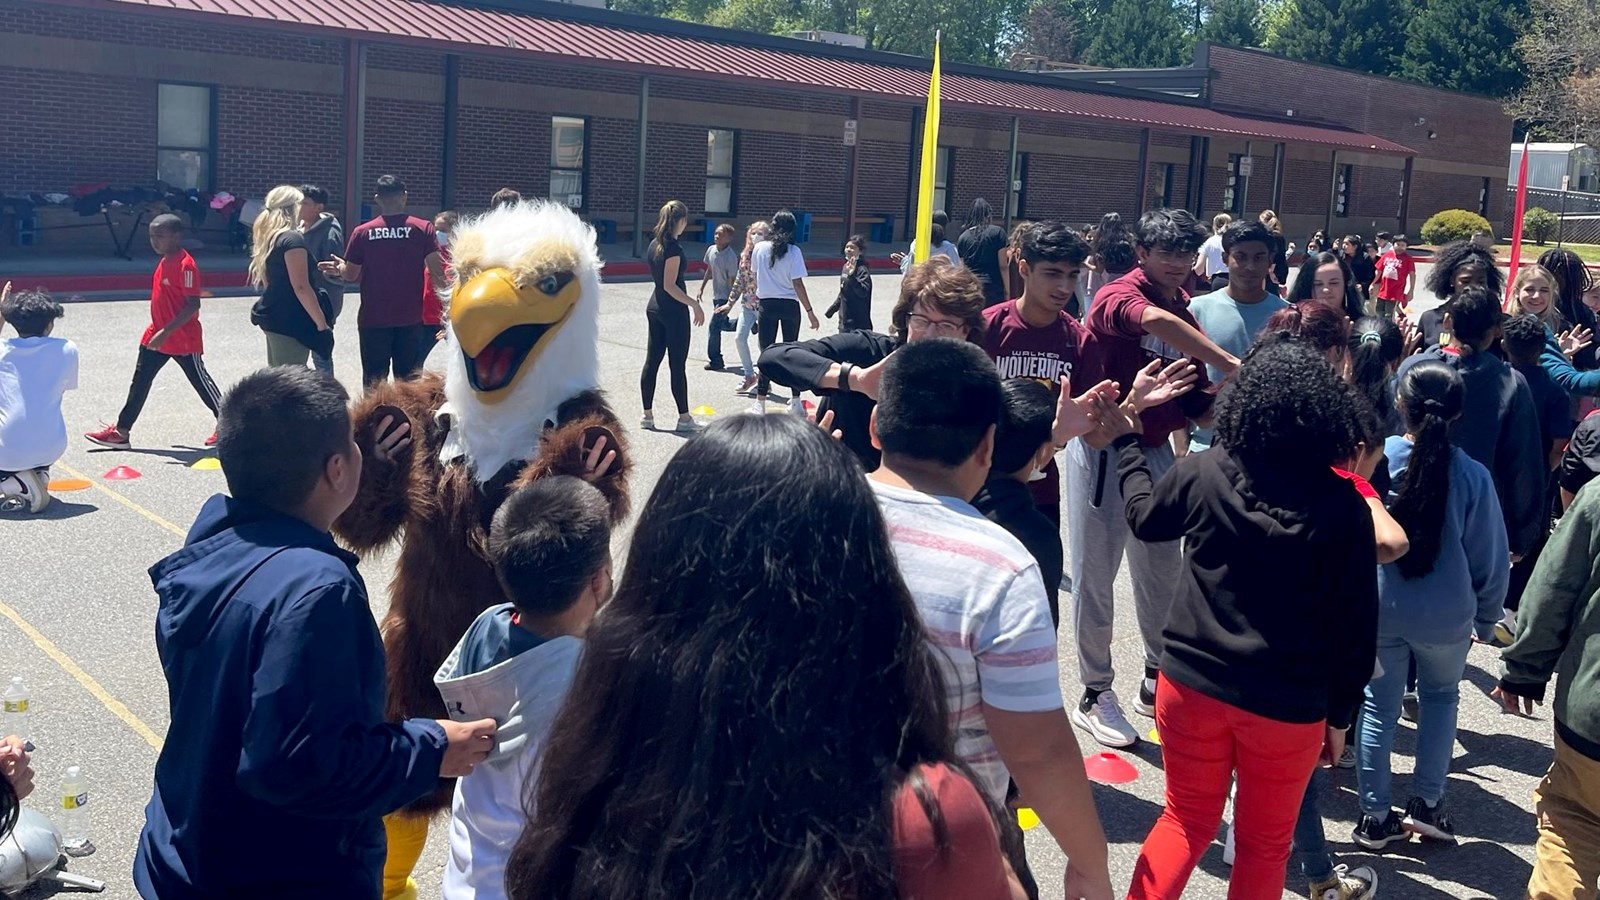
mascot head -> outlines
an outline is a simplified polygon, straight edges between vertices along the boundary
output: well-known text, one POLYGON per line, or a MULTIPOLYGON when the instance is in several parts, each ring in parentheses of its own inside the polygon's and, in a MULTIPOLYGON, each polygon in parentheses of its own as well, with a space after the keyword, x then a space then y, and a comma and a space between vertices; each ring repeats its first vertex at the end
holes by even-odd
POLYGON ((598 389, 599 258, 594 231, 565 206, 537 200, 504 207, 468 220, 453 232, 452 248, 455 283, 450 295, 445 388, 453 435, 478 481, 487 481, 512 459, 526 459, 536 451, 540 432, 555 420, 559 404, 584 391, 598 389))

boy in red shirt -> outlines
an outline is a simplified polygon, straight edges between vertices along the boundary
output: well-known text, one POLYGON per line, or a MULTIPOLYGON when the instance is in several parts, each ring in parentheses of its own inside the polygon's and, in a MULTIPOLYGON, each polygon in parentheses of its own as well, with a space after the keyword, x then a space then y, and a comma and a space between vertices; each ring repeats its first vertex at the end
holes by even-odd
MULTIPOLYGON (((199 271, 193 257, 181 246, 187 230, 184 221, 175 214, 163 214, 153 219, 148 229, 151 246, 161 258, 155 271, 151 299, 151 322, 141 338, 135 370, 127 398, 116 424, 84 435, 91 442, 115 449, 130 449, 129 434, 145 403, 155 377, 170 359, 176 362, 214 418, 217 414, 221 394, 202 362, 202 331, 199 317, 201 292, 199 271)), ((213 446, 216 440, 215 429, 204 445, 213 446)))
POLYGON ((1377 314, 1383 318, 1392 318, 1398 305, 1403 312, 1412 298, 1415 285, 1415 262, 1408 254, 1408 243, 1406 235, 1395 235, 1391 250, 1383 254, 1376 266, 1377 280, 1377 314))

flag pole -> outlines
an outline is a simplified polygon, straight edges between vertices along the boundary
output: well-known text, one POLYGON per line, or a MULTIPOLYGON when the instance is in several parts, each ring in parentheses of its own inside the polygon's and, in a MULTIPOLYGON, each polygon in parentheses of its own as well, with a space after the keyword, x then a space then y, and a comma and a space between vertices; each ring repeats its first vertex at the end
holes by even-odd
POLYGON ((1520 160, 1512 226, 1511 253, 1509 272, 1503 304, 1503 308, 1509 308, 1512 295, 1512 287, 1520 269, 1528 169, 1528 150, 1529 136, 1526 131, 1520 160))
POLYGON ((941 69, 940 55, 941 31, 936 32, 922 140, 917 210, 913 247, 913 263, 926 262, 931 252, 931 236, 938 143, 941 69))

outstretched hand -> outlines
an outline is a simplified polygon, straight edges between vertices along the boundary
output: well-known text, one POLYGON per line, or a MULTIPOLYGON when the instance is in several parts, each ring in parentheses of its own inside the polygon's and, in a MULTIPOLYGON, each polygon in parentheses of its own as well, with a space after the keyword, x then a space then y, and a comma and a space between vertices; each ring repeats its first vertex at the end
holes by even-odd
POLYGON ((585 480, 593 483, 598 481, 606 475, 617 459, 617 450, 608 448, 610 440, 605 434, 597 435, 584 458, 584 471, 581 477, 585 480))
POLYGON ((1098 403, 1101 398, 1108 398, 1114 403, 1119 390, 1114 382, 1108 379, 1096 384, 1077 397, 1071 396, 1070 376, 1061 376, 1060 387, 1052 436, 1056 446, 1062 446, 1071 439, 1092 432, 1098 425, 1098 403))
POLYGON ((836 440, 842 440, 842 431, 832 428, 835 416, 834 410, 830 409, 819 418, 813 413, 808 413, 807 420, 824 432, 836 440))
POLYGON ((1191 360, 1184 357, 1162 368, 1160 360, 1154 360, 1137 373, 1125 402, 1131 405, 1136 412, 1158 406, 1190 392, 1195 386, 1199 377, 1199 370, 1191 360))
POLYGON ((1579 353, 1593 344, 1593 332, 1581 325, 1563 332, 1558 337, 1558 344, 1562 353, 1570 362, 1579 353))

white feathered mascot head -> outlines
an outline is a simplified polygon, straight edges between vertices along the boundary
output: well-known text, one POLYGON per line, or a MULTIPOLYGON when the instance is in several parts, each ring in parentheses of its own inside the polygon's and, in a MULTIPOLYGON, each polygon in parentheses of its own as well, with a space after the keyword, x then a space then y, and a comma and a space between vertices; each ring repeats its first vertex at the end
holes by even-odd
POLYGON ((467 220, 452 233, 454 285, 450 295, 446 345, 445 396, 452 421, 451 436, 480 482, 492 478, 508 461, 527 458, 547 424, 554 424, 559 405, 582 392, 599 388, 598 333, 601 264, 594 230, 564 205, 538 200, 504 207, 467 220))

